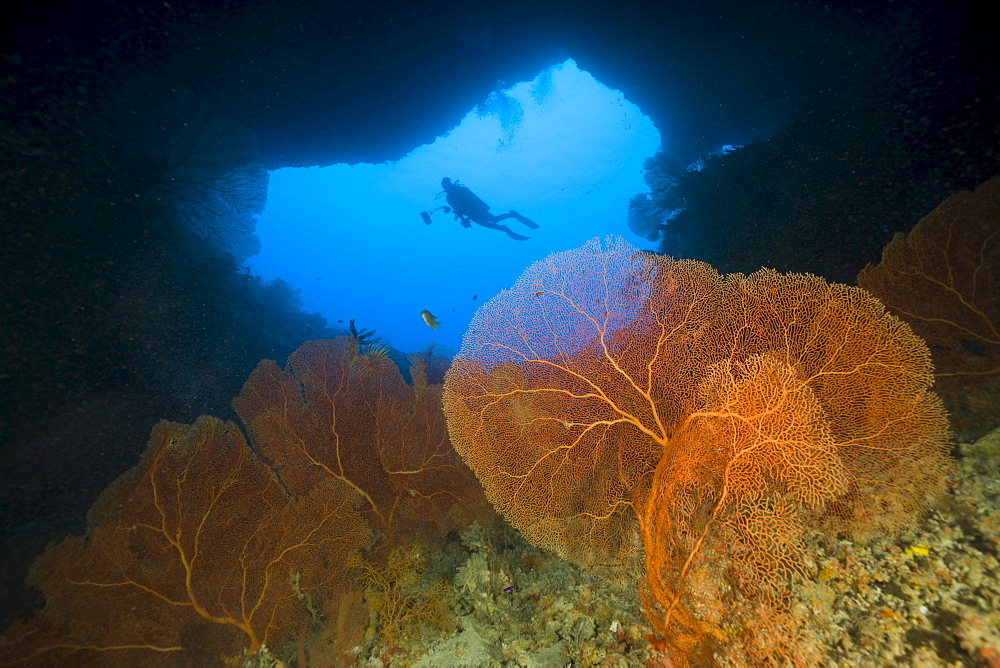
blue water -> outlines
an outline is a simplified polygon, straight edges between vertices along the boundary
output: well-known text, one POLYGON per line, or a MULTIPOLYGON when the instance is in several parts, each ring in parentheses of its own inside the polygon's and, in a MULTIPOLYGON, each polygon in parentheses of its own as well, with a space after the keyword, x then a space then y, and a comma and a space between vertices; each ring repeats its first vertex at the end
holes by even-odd
POLYGON ((267 205, 256 226, 263 250, 248 263, 263 279, 281 277, 300 290, 305 310, 322 314, 333 326, 346 327, 351 319, 403 352, 413 352, 435 342, 438 351, 456 350, 477 306, 513 283, 527 266, 552 252, 574 248, 595 235, 620 234, 641 248, 651 244, 631 234, 625 224, 629 198, 647 190, 642 177, 642 163, 661 148, 660 134, 650 119, 618 91, 608 89, 570 60, 539 74, 534 81, 501 87, 448 134, 392 163, 281 169, 271 173, 267 205), (439 181, 447 176, 468 186, 498 214, 514 209, 541 226, 533 231, 513 219, 504 222, 515 232, 530 237, 526 242, 509 239, 504 233, 475 225, 466 230, 445 211, 435 212, 426 226, 419 214, 444 204, 439 181), (426 325, 420 315, 426 308, 442 323, 436 331, 426 325))

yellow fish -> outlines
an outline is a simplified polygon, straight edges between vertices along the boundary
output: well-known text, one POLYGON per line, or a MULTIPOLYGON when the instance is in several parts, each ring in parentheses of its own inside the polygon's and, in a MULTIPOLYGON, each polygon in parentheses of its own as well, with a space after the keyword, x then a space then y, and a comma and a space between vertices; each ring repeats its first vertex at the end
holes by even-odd
POLYGON ((421 312, 421 316, 425 324, 433 329, 437 329, 439 327, 440 323, 435 317, 429 310, 424 310, 421 312))

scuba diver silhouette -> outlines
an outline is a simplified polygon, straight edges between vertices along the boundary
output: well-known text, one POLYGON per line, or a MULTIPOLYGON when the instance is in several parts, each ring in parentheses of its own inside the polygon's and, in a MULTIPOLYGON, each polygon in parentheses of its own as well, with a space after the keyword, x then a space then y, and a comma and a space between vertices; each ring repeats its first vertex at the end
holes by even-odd
MULTIPOLYGON (((467 187, 446 177, 440 181, 449 206, 439 207, 430 211, 421 212, 421 217, 427 225, 431 223, 430 214, 435 211, 443 209, 446 213, 453 213, 456 220, 459 220, 463 227, 470 228, 472 222, 487 228, 503 231, 511 238, 515 240, 527 240, 528 238, 512 231, 505 225, 499 224, 500 221, 510 218, 514 218, 532 229, 539 228, 537 224, 512 210, 505 214, 495 215, 489 212, 490 207, 477 196, 467 187)), ((441 196, 440 192, 437 197, 441 196)))

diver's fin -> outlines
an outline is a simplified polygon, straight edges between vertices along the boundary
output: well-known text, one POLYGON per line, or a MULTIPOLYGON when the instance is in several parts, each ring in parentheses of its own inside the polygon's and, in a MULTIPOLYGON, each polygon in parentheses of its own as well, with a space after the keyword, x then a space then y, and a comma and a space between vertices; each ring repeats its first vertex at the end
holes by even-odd
POLYGON ((519 221, 524 224, 528 227, 532 229, 536 229, 539 227, 538 224, 512 210, 509 213, 515 217, 519 221))
POLYGON ((423 220, 427 225, 431 224, 430 213, 425 211, 426 212, 421 212, 420 215, 423 220))
POLYGON ((501 226, 502 230, 512 239, 517 240, 528 240, 529 238, 518 234, 514 232, 505 226, 501 226))

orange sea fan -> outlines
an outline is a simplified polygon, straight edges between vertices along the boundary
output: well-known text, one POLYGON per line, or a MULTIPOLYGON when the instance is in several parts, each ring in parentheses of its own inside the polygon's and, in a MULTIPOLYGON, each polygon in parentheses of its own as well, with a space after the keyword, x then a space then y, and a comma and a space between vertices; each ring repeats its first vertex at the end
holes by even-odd
POLYGON ((483 482, 489 499, 530 540, 585 565, 620 561, 641 546, 646 555, 647 609, 655 628, 666 636, 676 662, 721 653, 750 660, 809 657, 812 651, 789 607, 790 584, 805 571, 800 552, 805 531, 826 529, 862 534, 893 529, 912 519, 943 493, 950 464, 947 422, 939 402, 930 390, 929 352, 912 331, 863 291, 810 276, 765 271, 722 276, 703 263, 640 253, 619 238, 552 255, 527 269, 515 286, 494 298, 479 311, 447 376, 444 398, 453 443, 483 482))
POLYGON ((441 537, 451 528, 448 521, 483 503, 481 486, 451 446, 441 408, 441 387, 427 383, 424 356, 411 356, 411 383, 407 384, 389 357, 375 359, 358 353, 356 345, 345 336, 338 339, 307 342, 289 356, 284 371, 272 360, 264 360, 257 366, 233 404, 259 454, 274 467, 293 495, 306 494, 322 481, 334 479, 355 490, 363 500, 361 510, 378 537, 393 545, 412 540, 428 540, 427 530, 441 537))

